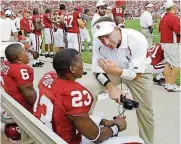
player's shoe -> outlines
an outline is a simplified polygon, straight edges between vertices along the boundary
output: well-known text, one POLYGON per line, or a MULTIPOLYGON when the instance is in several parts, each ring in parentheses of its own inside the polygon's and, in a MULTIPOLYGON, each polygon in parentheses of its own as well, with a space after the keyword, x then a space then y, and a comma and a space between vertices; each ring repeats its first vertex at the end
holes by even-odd
POLYGON ((84 71, 83 70, 83 75, 86 75, 88 73, 84 71))
POLYGON ((51 56, 49 54, 45 54, 46 59, 47 58, 51 56))
POLYGON ((54 53, 53 55, 49 55, 50 58, 53 58, 54 57, 54 53))
POLYGON ((35 64, 33 64, 32 67, 41 67, 43 66, 38 63, 35 64))
POLYGON ((165 80, 166 79, 162 78, 158 80, 155 78, 157 77, 153 78, 154 85, 155 84, 160 86, 164 86, 165 84, 165 80))
POLYGON ((180 86, 179 88, 176 84, 168 86, 167 87, 167 91, 170 92, 180 92, 181 90, 180 86))
POLYGON ((40 62, 37 63, 40 65, 44 65, 44 63, 40 61, 40 62))
POLYGON ((40 54, 38 55, 40 56, 44 56, 46 55, 42 53, 40 54))

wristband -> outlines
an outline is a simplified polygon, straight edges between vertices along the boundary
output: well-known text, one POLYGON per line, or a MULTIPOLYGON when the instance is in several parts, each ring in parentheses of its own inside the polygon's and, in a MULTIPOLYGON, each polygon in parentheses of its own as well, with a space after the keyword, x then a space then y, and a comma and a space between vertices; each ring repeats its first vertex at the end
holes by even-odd
POLYGON ((120 129, 118 125, 116 124, 113 126, 109 128, 111 128, 113 132, 113 136, 117 136, 119 132, 119 128, 120 129))
POLYGON ((110 82, 111 82, 107 75, 104 73, 97 73, 96 76, 97 80, 104 86, 105 86, 110 82))
POLYGON ((91 141, 94 142, 100 137, 100 128, 98 126, 99 131, 97 137, 93 140, 91 141))
POLYGON ((115 136, 117 136, 120 130, 120 127, 116 124, 114 124, 114 125, 110 127, 106 126, 111 129, 113 134, 112 137, 115 136))

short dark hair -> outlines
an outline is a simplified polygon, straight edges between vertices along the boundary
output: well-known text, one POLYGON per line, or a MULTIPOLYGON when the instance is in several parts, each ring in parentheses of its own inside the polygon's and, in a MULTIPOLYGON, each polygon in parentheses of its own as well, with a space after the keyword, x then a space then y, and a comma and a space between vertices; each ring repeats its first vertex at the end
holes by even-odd
POLYGON ((14 62, 14 59, 15 61, 18 57, 18 56, 22 51, 23 50, 24 50, 23 46, 21 44, 17 43, 13 43, 13 44, 8 45, 5 50, 5 55, 8 61, 10 62, 14 62))
POLYGON ((33 15, 35 15, 39 14, 39 12, 37 8, 34 8, 33 11, 33 15))
POLYGON ((55 70, 57 74, 57 75, 62 76, 64 77, 65 75, 65 73, 69 72, 69 67, 75 64, 76 60, 76 56, 80 53, 77 50, 73 49, 64 49, 56 53, 53 59, 53 67, 55 70))
POLYGON ((110 22, 114 22, 114 21, 111 17, 107 16, 103 16, 105 17, 101 17, 95 21, 92 27, 98 23, 106 21, 110 22))
POLYGON ((84 9, 84 14, 87 14, 90 10, 87 8, 84 9))
POLYGON ((48 7, 45 11, 45 13, 47 13, 51 12, 51 11, 48 7))
POLYGON ((66 10, 66 8, 65 4, 60 4, 60 8, 59 6, 60 10, 66 10))

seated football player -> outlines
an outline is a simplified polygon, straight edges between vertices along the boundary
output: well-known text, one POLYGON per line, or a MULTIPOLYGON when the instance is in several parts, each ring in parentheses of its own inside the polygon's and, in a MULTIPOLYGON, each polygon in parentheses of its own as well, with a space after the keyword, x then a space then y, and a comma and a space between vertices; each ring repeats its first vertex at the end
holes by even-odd
POLYGON ((147 53, 151 58, 151 67, 150 67, 151 69, 150 70, 154 73, 152 74, 156 74, 156 75, 153 79, 154 84, 156 84, 162 86, 165 84, 165 78, 163 74, 164 69, 165 65, 164 57, 163 55, 163 51, 161 45, 162 44, 156 43, 158 44, 154 44, 152 47, 148 49, 148 53, 147 53))
MULTIPOLYGON (((33 107, 36 100, 37 95, 35 90, 33 86, 34 75, 33 70, 30 66, 27 65, 29 62, 28 56, 23 44, 21 43, 13 43, 9 45, 8 45, 5 50, 5 54, 7 61, 5 61, 1 72, 1 85, 4 89, 7 94, 8 94, 25 108, 30 112, 33 113, 33 107)), ((7 127, 8 130, 9 129, 9 125, 11 125, 11 123, 15 123, 16 122, 9 117, 8 117, 2 113, 1 116, 1 121, 5 123, 6 125, 5 132, 7 127)), ((33 141, 26 133, 23 129, 20 129, 21 133, 21 139, 19 138, 15 140, 20 140, 19 142, 21 143, 31 141, 33 141)), ((6 135, 9 139, 13 140, 12 138, 17 134, 13 133, 12 135, 6 134, 6 135)))
MULTIPOLYGON (((82 140, 82 135, 94 143, 100 143, 105 141, 112 137, 117 136, 118 133, 126 129, 126 122, 125 117, 118 117, 114 120, 107 120, 99 118, 94 117, 94 122, 90 117, 88 113, 90 109, 93 102, 93 97, 91 93, 83 86, 75 81, 77 79, 82 77, 83 71, 83 65, 80 53, 74 49, 63 49, 55 54, 53 61, 53 66, 56 72, 50 72, 46 74, 42 78, 39 83, 39 88, 40 96, 36 111, 34 115, 50 128, 69 144, 77 144, 84 143, 82 140), (102 127, 98 126, 102 125, 102 127)), ((144 143, 140 138, 135 139, 130 139, 135 142, 144 143)), ((122 139, 120 137, 119 144, 122 139)), ((126 142, 129 142, 128 138, 126 142)))
POLYGON ((5 50, 5 55, 7 60, 9 60, 4 63, 1 73, 1 84, 5 91, 7 93, 24 107, 29 111, 32 113, 33 111, 33 107, 36 100, 37 95, 35 90, 33 86, 34 74, 33 70, 30 66, 26 65, 29 63, 29 59, 27 55, 27 52, 24 47, 23 44, 19 43, 14 43, 9 45, 8 45, 6 49, 5 50))

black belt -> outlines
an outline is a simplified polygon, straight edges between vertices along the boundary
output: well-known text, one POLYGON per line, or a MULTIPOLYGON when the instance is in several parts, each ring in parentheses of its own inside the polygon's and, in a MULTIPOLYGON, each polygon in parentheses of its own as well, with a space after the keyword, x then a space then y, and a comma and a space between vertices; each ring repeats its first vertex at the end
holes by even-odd
POLYGON ((145 29, 149 29, 150 28, 144 27, 141 28, 145 29))

